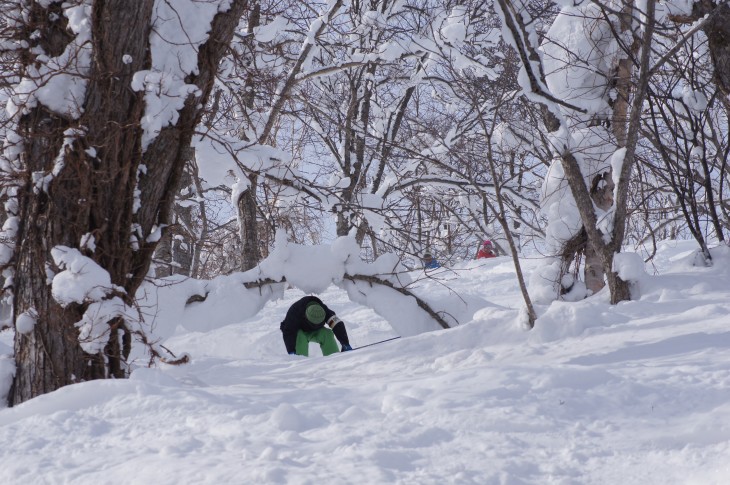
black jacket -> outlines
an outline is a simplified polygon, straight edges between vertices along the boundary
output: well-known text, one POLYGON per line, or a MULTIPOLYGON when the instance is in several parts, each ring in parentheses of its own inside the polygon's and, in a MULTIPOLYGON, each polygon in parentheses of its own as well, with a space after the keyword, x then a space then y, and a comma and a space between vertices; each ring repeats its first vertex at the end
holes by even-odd
POLYGON ((330 309, 318 298, 314 296, 305 296, 290 306, 284 320, 281 322, 280 327, 286 348, 289 353, 295 352, 297 333, 300 330, 307 332, 319 330, 327 324, 332 330, 341 345, 349 345, 349 341, 344 323, 336 317, 335 312, 330 309), (312 325, 306 318, 305 311, 308 304, 313 301, 316 302, 322 306, 325 311, 325 319, 320 325, 312 325))

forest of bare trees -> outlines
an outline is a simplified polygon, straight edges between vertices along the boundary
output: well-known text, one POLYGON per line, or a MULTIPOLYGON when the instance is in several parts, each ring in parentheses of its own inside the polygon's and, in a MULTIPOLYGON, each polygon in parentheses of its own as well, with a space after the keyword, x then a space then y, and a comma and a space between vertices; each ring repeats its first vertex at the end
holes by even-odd
POLYGON ((4 102, 2 171, 3 231, 0 260, 15 339, 16 374, 9 399, 12 405, 79 380, 125 376, 125 354, 133 337, 142 341, 161 359, 164 354, 135 322, 135 293, 144 279, 178 274, 202 279, 254 268, 269 254, 280 229, 298 244, 318 244, 339 236, 355 236, 367 261, 393 252, 412 268, 427 249, 445 264, 473 256, 482 239, 494 240, 501 255, 512 255, 533 325, 533 302, 582 299, 608 286, 614 304, 632 297, 632 285, 615 270, 615 259, 640 247, 651 253, 659 240, 696 239, 702 264, 712 265, 709 246, 726 242, 729 230, 730 5, 725 1, 682 2, 475 0, 435 2, 428 0, 182 0, 171 2, 151 0, 15 0, 0 2, 4 102), (83 281, 85 264, 106 275, 105 289, 64 300, 51 282, 64 271, 83 281), (524 282, 519 270, 520 257, 544 258, 538 277, 524 282))
MULTIPOLYGON (((254 3, 256 14, 244 21, 248 35, 236 37, 227 75, 214 88, 216 95, 207 129, 237 134, 235 146, 219 140, 249 188, 238 200, 237 221, 222 219, 214 197, 208 209, 218 216, 194 219, 216 227, 194 228, 183 222, 190 206, 179 208, 183 234, 178 236, 175 270, 198 277, 253 267, 267 252, 277 228, 285 228, 297 242, 318 243, 325 229, 338 236, 355 229, 366 258, 394 250, 415 261, 426 248, 446 261, 472 257, 481 238, 495 239, 503 253, 511 253, 510 238, 517 252, 561 257, 560 274, 575 274, 594 293, 611 277, 610 255, 624 245, 647 245, 666 237, 693 237, 706 249, 706 239, 724 241, 722 219, 727 220, 727 204, 722 205, 727 144, 725 139, 726 109, 716 68, 724 52, 706 40, 727 6, 681 13, 663 6, 650 26, 632 3, 588 2, 571 17, 584 31, 597 33, 578 40, 550 36, 551 19, 556 20, 560 6, 549 2, 496 2, 468 2, 435 8, 387 1, 355 3, 346 8, 335 3, 337 26, 317 32, 317 51, 301 49, 322 9, 310 12, 310 17, 282 5, 254 3), (560 129, 559 118, 563 118, 565 129, 590 135, 601 149, 573 164, 589 163, 593 176, 579 175, 570 191, 580 196, 580 184, 587 186, 586 217, 590 219, 591 204, 619 219, 613 241, 593 251, 603 232, 587 230, 601 221, 592 221, 553 248, 545 201, 551 200, 551 166, 558 153, 550 133, 560 129), (616 148, 625 148, 631 160, 623 165, 629 175, 617 188, 606 166, 616 148), (539 78, 535 92, 517 78, 528 56, 535 58, 522 73, 539 78), (581 80, 592 70, 590 90, 560 80, 561 71, 581 80), (262 164, 259 151, 245 152, 256 144, 281 150, 262 164), (516 33, 504 37, 501 19, 508 13, 515 21, 516 33), (205 250, 191 258, 201 233, 209 235, 205 250), (571 52, 570 42, 593 41, 584 52, 571 52), (570 101, 583 97, 585 116, 570 101), (550 112, 559 95, 561 113, 550 112), (647 56, 642 78, 642 55, 647 56)), ((230 192, 229 186, 209 187, 209 193, 230 192)), ((196 193, 192 177, 188 194, 196 193)), ((616 299, 627 298, 626 287, 616 299)), ((196 204, 197 214, 208 206, 196 204)))

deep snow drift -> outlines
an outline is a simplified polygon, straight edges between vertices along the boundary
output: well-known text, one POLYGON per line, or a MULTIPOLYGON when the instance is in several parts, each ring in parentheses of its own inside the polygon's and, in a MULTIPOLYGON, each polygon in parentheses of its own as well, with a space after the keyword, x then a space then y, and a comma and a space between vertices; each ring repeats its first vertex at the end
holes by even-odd
MULTIPOLYGON (((167 349, 191 356, 190 365, 145 368, 141 354, 130 380, 85 382, 0 411, 0 483, 17 484, 323 484, 718 484, 730 482, 730 247, 714 248, 715 266, 695 268, 692 242, 665 243, 640 282, 641 299, 610 307, 606 292, 576 303, 556 303, 540 309, 536 328, 528 333, 518 324, 521 301, 509 258, 468 262, 433 273, 414 272, 416 292, 434 302, 461 301, 460 325, 450 330, 436 330, 324 358, 313 346, 310 358, 287 356, 277 327, 289 305, 304 293, 287 289, 281 299, 266 303, 258 314, 236 320, 237 312, 250 311, 231 285, 219 285, 217 296, 183 308, 160 308, 156 325, 167 349)), ((370 309, 350 300, 344 291, 332 285, 319 295, 346 323, 353 346, 358 347, 398 335, 392 326, 370 309)), ((0 372, 7 375, 12 344, 11 331, 0 333, 0 372)), ((202 283, 188 281, 172 287, 160 302, 171 306, 175 293, 183 303, 191 287, 202 283)), ((525 261, 529 273, 539 261, 525 261)))

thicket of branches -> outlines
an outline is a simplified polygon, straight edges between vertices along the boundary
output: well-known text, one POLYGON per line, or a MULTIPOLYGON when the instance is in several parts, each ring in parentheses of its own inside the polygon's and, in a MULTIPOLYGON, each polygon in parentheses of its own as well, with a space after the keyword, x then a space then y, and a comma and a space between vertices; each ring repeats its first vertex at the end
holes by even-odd
MULTIPOLYGON (((204 136, 237 140, 229 149, 239 168, 235 177, 250 188, 237 202, 238 210, 222 210, 213 193, 230 192, 230 186, 206 187, 211 200, 180 207, 176 242, 177 271, 197 277, 251 267, 268 253, 276 229, 285 228, 294 241, 317 244, 326 230, 330 236, 356 232, 366 259, 393 250, 415 265, 421 252, 430 250, 446 263, 474 256, 479 240, 494 239, 504 255, 512 251, 509 240, 520 254, 562 256, 561 275, 579 275, 591 255, 585 230, 556 248, 544 242, 550 218, 540 211, 548 169, 558 153, 550 137, 553 128, 544 104, 517 79, 523 61, 513 42, 503 42, 501 17, 489 1, 437 2, 382 0, 350 3, 253 2, 242 23, 247 28, 237 36, 208 107, 204 136), (258 146, 275 146, 279 153, 262 162, 258 146)), ((608 29, 610 39, 597 39, 593 54, 605 56, 597 90, 607 99, 607 112, 590 115, 584 125, 603 125, 607 145, 617 145, 617 124, 627 128, 644 52, 648 52, 648 86, 643 90, 635 152, 636 164, 630 172, 624 236, 618 244, 633 247, 648 246, 650 254, 658 239, 695 237, 705 251, 708 241, 724 241, 727 228, 727 104, 718 84, 707 34, 708 20, 699 29, 687 22, 722 16, 722 6, 683 15, 661 11, 645 46, 646 16, 629 2, 586 2, 596 7, 585 15, 585 29, 608 29), (601 42, 616 44, 615 52, 601 52, 601 42)), ((526 31, 533 32, 533 55, 541 55, 540 46, 565 42, 548 30, 560 9, 550 2, 505 2, 509 9, 522 17, 526 31)), ((597 188, 612 183, 599 166, 585 184, 597 188)), ((188 193, 200 201, 195 168, 191 163, 188 193)), ((581 59, 582 52, 566 52, 578 66, 595 65, 595 59, 581 59)), ((572 93, 575 98, 597 95, 596 90, 572 93)), ((599 286, 604 284, 604 273, 598 269, 599 286)))

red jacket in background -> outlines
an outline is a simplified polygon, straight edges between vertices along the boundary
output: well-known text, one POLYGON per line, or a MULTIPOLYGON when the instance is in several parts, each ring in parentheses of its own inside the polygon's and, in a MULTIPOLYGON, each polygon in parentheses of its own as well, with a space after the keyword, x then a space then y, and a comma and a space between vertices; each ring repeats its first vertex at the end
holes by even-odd
POLYGON ((480 248, 477 254, 476 259, 489 258, 497 257, 493 251, 493 250, 484 247, 480 248))

